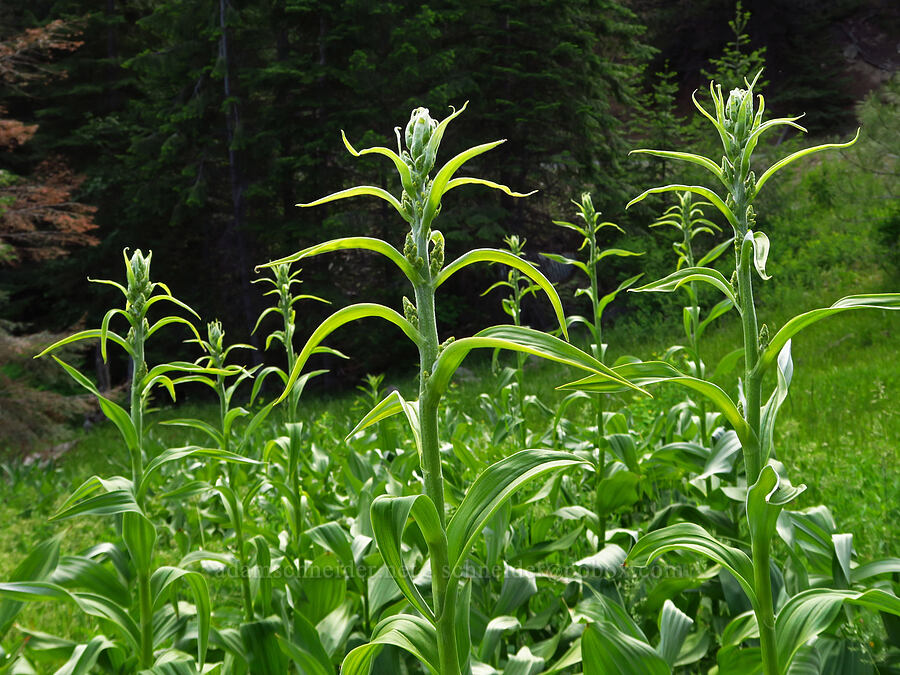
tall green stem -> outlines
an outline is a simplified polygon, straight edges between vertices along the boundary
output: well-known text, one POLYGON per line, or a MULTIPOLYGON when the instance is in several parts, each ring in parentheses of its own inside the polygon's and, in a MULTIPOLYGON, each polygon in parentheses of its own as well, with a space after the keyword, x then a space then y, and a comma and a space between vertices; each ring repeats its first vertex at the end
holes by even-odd
MULTIPOLYGON (((136 496, 143 477, 143 393, 142 382, 147 372, 144 354, 145 328, 143 315, 138 315, 132 329, 131 345, 133 349, 134 359, 130 403, 130 417, 136 433, 137 444, 132 453, 132 471, 133 483, 136 496)), ((140 637, 140 661, 142 668, 150 668, 153 663, 153 616, 149 568, 140 568, 139 560, 135 559, 138 586, 140 637)), ((146 561, 152 561, 152 550, 150 555, 146 557, 146 561)))
MULTIPOLYGON (((435 316, 434 287, 429 265, 428 234, 423 227, 419 230, 416 244, 419 257, 426 262, 421 271, 424 281, 415 285, 416 310, 421 341, 420 349, 419 416, 425 493, 435 505, 442 527, 445 527, 444 491, 438 430, 438 416, 440 397, 431 390, 429 369, 438 357, 439 343, 435 316)), ((435 545, 432 554, 432 591, 434 599, 440 668, 441 675, 459 675, 460 667, 456 643, 456 581, 450 578, 449 554, 444 541, 435 545)))
MULTIPOLYGON (((759 331, 753 293, 753 239, 743 239, 748 229, 746 218, 749 204, 744 191, 740 189, 734 193, 738 213, 742 215, 741 227, 736 231, 737 261, 738 300, 741 306, 745 364, 744 393, 745 397, 744 417, 750 429, 748 442, 743 450, 748 487, 755 484, 762 468, 760 437, 761 378, 757 372, 756 366, 759 359, 759 331)), ((755 591, 758 599, 756 614, 760 635, 761 656, 765 675, 775 675, 779 674, 775 637, 775 622, 770 573, 770 540, 765 536, 753 537, 751 528, 751 541, 755 591)))

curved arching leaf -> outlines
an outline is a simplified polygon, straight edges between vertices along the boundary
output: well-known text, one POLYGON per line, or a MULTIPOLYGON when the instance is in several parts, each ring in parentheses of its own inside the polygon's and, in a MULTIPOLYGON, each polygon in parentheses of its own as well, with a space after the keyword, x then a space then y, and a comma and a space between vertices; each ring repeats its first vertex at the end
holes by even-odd
POLYGON ((385 147, 372 147, 357 151, 349 142, 343 130, 341 130, 342 139, 345 146, 352 156, 358 157, 370 154, 379 154, 388 158, 393 162, 397 170, 401 180, 401 184, 406 192, 410 194, 414 193, 410 169, 400 156, 395 152, 385 147))
POLYGON ((731 225, 736 229, 738 228, 738 221, 735 215, 720 197, 716 193, 709 189, 702 186, 690 185, 673 185, 650 188, 637 197, 633 199, 626 205, 626 209, 641 201, 651 194, 656 194, 666 192, 682 192, 686 191, 701 195, 716 207, 726 218, 731 225))
POLYGON ((428 495, 419 495, 396 497, 381 495, 374 500, 371 506, 371 517, 372 527, 379 551, 395 581, 409 602, 431 622, 435 622, 435 613, 413 583, 413 579, 402 558, 401 545, 402 537, 411 516, 418 525, 431 551, 434 546, 446 547, 446 539, 435 507, 428 495))
POLYGON ((641 567, 646 566, 666 552, 685 550, 700 554, 727 569, 744 590, 753 607, 758 605, 753 583, 753 567, 750 558, 743 552, 720 542, 703 528, 693 523, 679 523, 652 532, 640 538, 629 553, 625 564, 641 567))
POLYGON ((633 384, 589 354, 566 342, 543 332, 520 326, 501 325, 488 328, 471 337, 454 341, 443 350, 434 364, 430 382, 436 393, 441 394, 445 391, 453 375, 471 350, 479 348, 496 349, 504 349, 526 353, 572 366, 594 373, 604 373, 607 378, 623 387, 646 393, 640 387, 633 384))
POLYGON ((757 367, 763 374, 775 360, 787 341, 804 328, 822 319, 844 311, 863 309, 875 309, 900 310, 900 293, 885 293, 883 294, 864 294, 847 296, 839 300, 829 307, 814 310, 796 316, 791 319, 772 337, 768 346, 762 354, 757 367))
POLYGON ((668 151, 649 149, 637 149, 629 152, 629 155, 634 154, 647 154, 665 159, 673 159, 688 162, 703 167, 711 173, 727 187, 728 186, 724 179, 720 166, 711 160, 703 156, 691 153, 672 151, 668 151))
POLYGON ((551 282, 529 262, 511 253, 497 249, 475 249, 464 254, 445 267, 436 278, 434 283, 435 289, 443 283, 453 274, 464 267, 478 262, 502 263, 518 270, 534 282, 545 292, 553 307, 558 322, 564 335, 568 337, 564 311, 558 293, 551 282))
POLYGON ((848 603, 900 616, 900 597, 879 589, 870 589, 862 592, 846 590, 822 589, 811 589, 802 592, 789 599, 776 616, 776 645, 779 667, 782 674, 788 673, 794 654, 808 641, 821 633, 831 625, 837 617, 843 604, 848 603))
POLYGON ((447 189, 448 184, 458 169, 467 161, 494 148, 503 143, 505 139, 482 144, 468 149, 460 153, 448 161, 437 173, 433 179, 423 213, 422 222, 424 226, 428 226, 434 218, 440 205, 442 196, 447 189))
MULTIPOLYGON (((286 257, 259 266, 255 269, 274 267, 281 264, 289 264, 307 258, 334 251, 349 250, 368 250, 382 254, 397 266, 412 283, 421 283, 421 276, 404 256, 390 244, 380 239, 368 237, 343 237, 312 246, 286 257)), ((268 309, 277 311, 276 306, 268 309)))
POLYGON ((334 313, 319 324, 297 356, 294 366, 289 376, 282 394, 276 399, 276 403, 283 401, 289 394, 298 378, 304 365, 317 346, 332 332, 343 325, 362 318, 373 317, 382 318, 400 327, 410 340, 418 346, 422 338, 416 328, 406 319, 394 310, 379 304, 371 303, 359 303, 341 309, 334 313))
POLYGON ((456 576, 474 539, 479 535, 490 517, 506 500, 527 481, 548 472, 588 462, 569 453, 539 449, 526 449, 500 460, 481 473, 471 486, 447 526, 447 538, 451 576, 456 576))
POLYGON ((665 660, 647 643, 624 633, 609 623, 591 623, 585 630, 581 637, 583 670, 584 675, 607 675, 614 673, 621 675, 668 675, 672 672, 665 660))
POLYGON ((690 267, 675 272, 659 280, 631 290, 630 292, 672 292, 686 284, 696 281, 707 283, 718 289, 736 306, 737 302, 731 285, 720 272, 712 268, 700 267, 690 267))
POLYGON ((860 129, 858 129, 853 139, 847 142, 839 143, 825 144, 801 150, 794 153, 778 161, 763 173, 756 182, 756 187, 752 196, 755 197, 759 192, 767 181, 780 169, 798 159, 824 150, 844 148, 852 146, 859 137, 860 129))
POLYGON ((151 577, 151 585, 154 609, 158 609, 167 597, 167 590, 177 581, 182 581, 188 585, 194 598, 197 620, 197 637, 198 661, 201 667, 205 662, 209 639, 211 611, 211 605, 208 587, 205 577, 201 573, 173 567, 164 566, 156 569, 151 577))
POLYGON ((346 437, 347 441, 358 432, 400 412, 405 414, 419 452, 421 455, 421 437, 417 401, 407 402, 397 389, 388 394, 385 398, 371 409, 346 437))
POLYGON ((375 196, 389 203, 405 220, 409 220, 410 216, 405 212, 399 200, 390 193, 382 188, 371 186, 358 186, 337 192, 309 203, 300 203, 295 205, 301 207, 311 207, 321 205, 330 202, 358 196, 375 196))
POLYGON ((701 393, 713 403, 731 424, 745 448, 751 439, 752 431, 732 400, 725 391, 713 383, 683 374, 671 365, 660 361, 649 361, 628 363, 612 368, 618 378, 614 380, 604 373, 596 373, 580 380, 562 385, 559 389, 585 391, 603 393, 613 393, 623 390, 620 379, 625 379, 634 386, 642 387, 660 383, 674 383, 701 393))
POLYGON ((393 645, 405 650, 421 661, 429 670, 434 675, 440 672, 437 648, 437 637, 434 627, 424 618, 411 615, 399 614, 384 619, 375 627, 370 642, 355 648, 345 656, 341 666, 341 675, 369 675, 371 664, 385 645, 393 645))

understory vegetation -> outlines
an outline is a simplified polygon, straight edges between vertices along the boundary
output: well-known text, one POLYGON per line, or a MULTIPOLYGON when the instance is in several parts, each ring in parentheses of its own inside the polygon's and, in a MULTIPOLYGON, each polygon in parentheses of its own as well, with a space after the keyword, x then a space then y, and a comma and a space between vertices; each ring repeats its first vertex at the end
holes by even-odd
MULTIPOLYGON (((362 147, 345 134, 342 145, 354 158, 378 159, 397 172, 393 189, 377 176, 299 206, 311 209, 343 199, 379 199, 390 237, 347 236, 320 242, 256 268, 266 303, 252 335, 279 365, 249 365, 252 346, 231 341, 221 321, 199 315, 155 275, 151 252, 125 251, 124 272, 93 280, 119 295, 100 323, 45 345, 38 358, 55 365, 100 408, 91 427, 48 449, 0 465, 0 673, 235 673, 503 675, 696 673, 715 674, 890 673, 900 667, 900 565, 896 542, 900 378, 896 278, 890 177, 896 166, 879 154, 875 134, 816 145, 764 143, 782 129, 802 130, 799 117, 770 117, 756 76, 730 91, 712 83, 698 106, 708 138, 689 153, 671 147, 634 150, 631 162, 669 167, 628 204, 647 221, 641 234, 604 219, 590 193, 575 195, 564 219, 546 223, 573 236, 572 252, 531 251, 528 239, 510 234, 503 248, 472 248, 451 259, 440 223, 465 191, 489 189, 525 201, 529 188, 462 173, 481 154, 503 152, 502 140, 487 140, 448 158, 440 149, 467 105, 439 120, 417 107, 390 147, 362 147), (298 316, 324 301, 303 291, 303 274, 350 250, 383 258, 406 289, 397 309, 365 298, 326 305, 326 316, 309 335, 298 333, 298 316), (418 369, 366 376, 352 395, 309 397, 311 383, 358 356, 328 346, 346 325, 363 319, 367 330, 412 342, 418 369), (509 320, 462 335, 445 335, 440 324, 443 284, 475 264, 503 270, 483 293, 509 320), (82 344, 97 344, 103 362, 124 354, 131 363, 127 391, 103 392, 77 363, 82 344), (154 345, 165 334, 184 340, 194 360, 165 360, 154 345), (557 286, 543 272, 552 265, 573 271, 557 286), (525 320, 539 305, 546 324, 540 331, 525 320), (601 272, 628 263, 613 284, 601 272)), ((864 123, 895 99, 860 110, 864 123)))

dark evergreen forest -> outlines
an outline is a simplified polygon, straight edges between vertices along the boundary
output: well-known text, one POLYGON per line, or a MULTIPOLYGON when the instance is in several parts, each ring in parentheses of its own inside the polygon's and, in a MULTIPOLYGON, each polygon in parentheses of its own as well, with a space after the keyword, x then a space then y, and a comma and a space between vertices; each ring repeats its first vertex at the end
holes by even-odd
MULTIPOLYGON (((897 6, 874 0, 745 2, 739 14, 730 0, 597 0, 382 2, 367 0, 147 0, 89 3, 82 0, 5 0, 0 7, 0 45, 56 20, 77 48, 46 47, 32 62, 40 77, 0 79, 0 119, 38 126, 29 141, 0 148, 0 167, 10 176, 38 176, 50 157, 65 162, 73 177, 71 200, 93 208, 91 235, 62 246, 67 255, 29 255, 0 266, 0 313, 22 331, 64 331, 81 321, 95 326, 115 291, 88 283, 86 277, 115 277, 124 247, 152 249, 154 275, 208 320, 219 317, 234 340, 256 342, 251 330, 264 303, 253 266, 327 239, 361 231, 402 245, 402 234, 382 201, 351 200, 304 212, 293 205, 363 181, 392 188, 392 167, 376 158, 352 158, 341 144, 342 129, 353 146, 395 145, 394 127, 406 125, 411 109, 424 105, 439 119, 469 101, 445 149, 446 156, 487 140, 506 138, 507 144, 473 162, 472 172, 523 191, 540 190, 528 200, 514 200, 494 191, 458 191, 440 218, 449 253, 480 244, 496 246, 511 232, 527 240, 526 255, 554 273, 539 251, 573 251, 579 243, 550 222, 570 215, 570 200, 589 190, 603 216, 622 225, 639 250, 666 247, 644 228, 658 204, 625 212, 627 199, 671 166, 627 156, 631 147, 682 147, 696 142, 690 94, 715 75, 723 79, 765 64, 767 104, 785 115, 807 111, 804 123, 814 137, 832 137, 855 128, 854 105, 896 65, 897 6)), ((359 295, 399 308, 401 293, 375 259, 349 253, 303 270, 304 291, 339 302, 359 295)), ((499 314, 498 303, 478 298, 492 278, 458 275, 440 318, 450 333, 485 323, 474 312, 499 314)), ((304 335, 327 308, 314 303, 298 306, 298 332, 304 335)), ((386 340, 374 362, 353 361, 359 371, 388 368, 396 347, 386 340)), ((610 283, 631 270, 628 258, 609 266, 610 283)), ((372 335, 343 336, 345 346, 372 335)))

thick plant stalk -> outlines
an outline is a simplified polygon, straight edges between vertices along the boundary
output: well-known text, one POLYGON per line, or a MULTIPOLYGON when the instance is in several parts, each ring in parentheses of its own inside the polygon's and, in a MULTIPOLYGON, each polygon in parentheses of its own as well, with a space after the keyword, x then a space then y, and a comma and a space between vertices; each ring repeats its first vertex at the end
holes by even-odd
MULTIPOLYGON (((425 493, 434 503, 442 528, 446 528, 444 503, 444 487, 440 455, 440 446, 438 430, 439 395, 431 390, 428 369, 437 359, 439 347, 435 311, 435 292, 430 266, 429 238, 427 230, 419 223, 414 225, 417 257, 427 262, 419 269, 424 281, 414 285, 416 304, 415 309, 419 332, 422 337, 420 348, 419 409, 422 450, 421 460, 424 477, 425 493)), ((450 578, 449 554, 444 541, 432 550, 432 592, 434 601, 441 675, 459 675, 460 667, 456 645, 456 633, 455 614, 457 587, 456 580, 450 578)))

